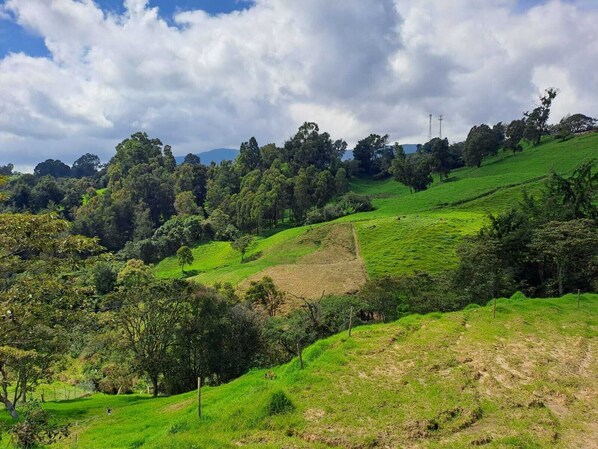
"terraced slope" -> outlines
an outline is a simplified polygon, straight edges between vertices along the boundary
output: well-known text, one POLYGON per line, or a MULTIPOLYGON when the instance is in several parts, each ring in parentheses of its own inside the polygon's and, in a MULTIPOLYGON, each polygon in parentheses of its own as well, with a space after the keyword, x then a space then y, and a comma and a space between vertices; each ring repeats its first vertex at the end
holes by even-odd
POLYGON ((305 368, 301 371, 297 360, 275 369, 276 379, 268 380, 262 371, 252 372, 227 385, 203 389, 203 414, 200 420, 197 416, 195 393, 173 397, 153 399, 143 396, 94 396, 90 398, 46 404, 62 418, 74 423, 72 437, 56 447, 88 449, 133 448, 391 448, 598 448, 598 295, 582 295, 579 309, 574 294, 560 299, 526 299, 518 297, 498 301, 496 319, 492 318, 492 307, 473 307, 460 312, 407 317, 395 323, 356 328, 350 338, 345 332, 315 344, 304 351, 305 368), (293 405, 273 410, 270 403, 283 392, 293 405), (111 417, 104 412, 107 404, 113 409, 111 417))

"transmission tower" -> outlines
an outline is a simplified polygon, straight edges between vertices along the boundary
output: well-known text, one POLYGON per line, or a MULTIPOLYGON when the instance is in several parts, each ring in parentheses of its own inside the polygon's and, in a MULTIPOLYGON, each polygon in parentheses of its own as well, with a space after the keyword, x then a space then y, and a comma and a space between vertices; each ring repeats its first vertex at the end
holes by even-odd
POLYGON ((432 114, 429 114, 429 129, 428 140, 429 142, 432 138, 432 114))
POLYGON ((439 136, 441 140, 442 138, 442 127, 443 115, 440 115, 438 121, 439 119, 439 136))

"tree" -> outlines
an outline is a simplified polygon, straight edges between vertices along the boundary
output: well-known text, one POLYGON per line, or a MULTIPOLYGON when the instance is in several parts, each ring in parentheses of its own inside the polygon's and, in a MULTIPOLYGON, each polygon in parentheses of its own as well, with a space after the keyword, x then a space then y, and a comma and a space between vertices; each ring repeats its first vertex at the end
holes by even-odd
POLYGON ((541 200, 542 204, 538 212, 549 220, 561 221, 585 218, 598 219, 598 207, 596 203, 596 196, 598 192, 598 173, 596 169, 596 160, 592 160, 577 167, 568 179, 555 172, 551 174, 541 200))
POLYGON ((267 276, 258 281, 251 281, 250 286, 245 295, 247 301, 252 304, 256 304, 262 306, 270 317, 273 317, 284 301, 284 295, 275 285, 272 278, 267 276))
POLYGON ((547 123, 549 118, 551 105, 552 101, 556 98, 558 91, 553 88, 548 88, 540 98, 540 105, 531 111, 524 112, 525 122, 524 138, 530 142, 535 146, 539 144, 542 136, 546 134, 548 129, 547 123))
POLYGON ((47 160, 36 165, 34 169, 34 174, 39 177, 47 176, 51 176, 55 178, 68 177, 70 174, 70 167, 59 160, 47 159, 47 160))
POLYGON ((347 177, 347 173, 345 169, 341 167, 337 170, 334 181, 335 183, 336 194, 341 195, 349 191, 350 186, 349 185, 349 181, 347 177))
POLYGON ((558 125, 556 127, 557 132, 556 137, 562 141, 574 136, 576 133, 587 132, 594 129, 598 120, 583 114, 578 113, 573 115, 568 115, 562 118, 558 125))
POLYGON ((154 275, 150 266, 144 264, 143 261, 135 259, 129 259, 124 266, 117 274, 117 284, 122 288, 132 288, 137 285, 142 285, 150 283, 154 281, 154 275))
POLYGON ((102 251, 95 240, 68 234, 69 224, 52 214, 37 215, 23 214, 1 214, 0 219, 0 307, 2 313, 0 320, 0 400, 14 418, 18 417, 15 407, 18 401, 26 401, 28 393, 42 380, 50 377, 52 366, 62 358, 70 344, 74 329, 82 320, 82 311, 87 307, 87 294, 76 274, 85 267, 88 258, 102 251))
POLYGON ((297 173, 299 169, 304 167, 313 166, 319 171, 332 168, 340 162, 339 154, 343 146, 332 141, 329 134, 325 132, 321 133, 317 124, 312 122, 305 122, 291 139, 285 142, 283 154, 284 161, 290 163, 293 173, 297 173))
POLYGON ((185 157, 183 163, 183 164, 196 165, 201 165, 201 162, 200 157, 195 154, 191 153, 188 153, 185 157))
POLYGON ((519 142, 523 139, 525 128, 525 120, 521 119, 519 120, 513 120, 506 128, 505 133, 506 139, 504 145, 504 150, 511 150, 513 153, 522 151, 522 147, 519 142))
POLYGON ((154 397, 158 396, 160 375, 164 373, 170 363, 170 352, 176 341, 178 325, 183 318, 186 307, 185 297, 189 294, 189 285, 183 281, 156 281, 149 283, 136 283, 130 288, 124 288, 113 294, 116 303, 123 304, 115 314, 114 320, 116 327, 121 333, 123 346, 132 353, 135 369, 139 372, 148 376, 152 384, 154 397))
POLYGON ((536 252, 536 256, 545 269, 553 273, 557 287, 559 296, 563 295, 566 291, 571 292, 577 287, 588 287, 588 280, 598 277, 598 266, 596 262, 598 255, 598 229, 596 221, 588 219, 581 219, 562 222, 549 222, 536 231, 531 243, 531 248, 536 252))
POLYGON ((391 172, 396 180, 409 187, 411 193, 426 190, 433 181, 431 174, 429 155, 418 154, 406 156, 404 152, 399 154, 392 163, 391 172))
POLYGON ((73 164, 71 168, 71 175, 77 178, 90 177, 96 174, 100 166, 100 160, 98 156, 90 153, 86 153, 76 160, 73 164))
POLYGON ((452 167, 452 157, 449 150, 450 146, 447 138, 443 139, 435 138, 422 146, 418 151, 421 154, 429 155, 430 167, 433 172, 438 173, 441 181, 442 181, 443 175, 446 178, 450 172, 452 167))
POLYGON ((175 199, 174 206, 178 216, 184 216, 197 215, 201 213, 201 208, 197 205, 195 195, 190 191, 185 191, 177 194, 175 199))
POLYGON ((181 246, 177 252, 177 258, 178 262, 181 267, 182 273, 184 276, 184 266, 192 264, 194 260, 194 257, 191 249, 187 246, 181 246))
POLYGON ((9 176, 13 174, 14 164, 10 163, 9 163, 5 165, 0 165, 0 175, 2 175, 9 176))
POLYGON ((480 167, 483 159, 488 156, 496 154, 500 146, 500 142, 499 137, 496 132, 491 129, 488 125, 483 124, 481 125, 472 127, 472 128, 468 134, 465 144, 463 154, 464 161, 467 166, 475 166, 480 167))
POLYGON ((253 241, 253 236, 246 234, 234 240, 231 244, 232 248, 240 253, 241 253, 241 262, 245 261, 244 260, 244 256, 246 252, 251 245, 253 241))
POLYGON ((90 270, 92 281, 96 291, 100 295, 104 295, 110 293, 115 289, 117 281, 117 271, 110 262, 100 261, 93 266, 90 270))
POLYGON ((381 136, 376 134, 370 134, 369 136, 359 141, 353 151, 353 158, 359 162, 361 172, 372 176, 378 173, 380 168, 376 163, 383 154, 388 141, 388 135, 381 136))
POLYGON ((253 136, 249 141, 241 144, 240 150, 239 154, 237 158, 237 163, 241 169, 242 173, 245 174, 259 168, 260 166, 260 149, 256 139, 253 136))
POLYGON ((506 266, 501 259, 497 257, 498 244, 495 239, 477 236, 466 240, 459 246, 457 252, 460 262, 455 274, 455 284, 464 294, 468 302, 477 303, 482 303, 490 299, 508 295, 514 290, 515 284, 513 271, 512 267, 506 266))

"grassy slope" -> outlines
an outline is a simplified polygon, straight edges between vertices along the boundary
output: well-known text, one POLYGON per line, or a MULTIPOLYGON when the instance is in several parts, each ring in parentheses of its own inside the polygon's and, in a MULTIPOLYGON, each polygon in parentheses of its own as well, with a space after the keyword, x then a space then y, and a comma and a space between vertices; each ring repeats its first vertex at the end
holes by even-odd
MULTIPOLYGON (((527 148, 520 154, 501 154, 488 160, 479 168, 462 168, 452 173, 449 182, 436 182, 426 191, 413 194, 404 186, 392 180, 379 181, 361 180, 352 183, 352 191, 373 196, 376 211, 352 215, 338 220, 354 222, 360 242, 362 256, 370 276, 407 273, 415 270, 438 271, 456 264, 455 248, 463 235, 475 233, 484 223, 488 213, 503 211, 516 203, 526 189, 530 193, 538 193, 546 176, 553 170, 563 173, 569 173, 582 162, 596 156, 598 152, 598 134, 594 133, 563 142, 550 141, 534 148, 527 148)), ((262 253, 262 257, 243 265, 228 243, 218 242, 200 246, 193 251, 197 262, 188 270, 197 270, 199 274, 195 279, 209 284, 218 281, 228 281, 236 284, 270 266, 293 262, 315 248, 303 248, 300 238, 307 226, 284 231, 267 238, 259 239, 252 253, 262 253)), ((180 271, 175 258, 168 258, 156 266, 156 272, 163 277, 180 276, 180 271)))
POLYGON ((591 447, 598 439, 598 315, 598 295, 582 295, 580 308, 576 308, 576 296, 570 295, 560 299, 499 299, 495 320, 490 306, 446 314, 407 317, 395 323, 357 328, 350 339, 346 332, 318 342, 304 351, 305 369, 300 371, 297 360, 277 368, 275 380, 265 380, 263 371, 252 372, 229 384, 203 390, 203 418, 196 418, 195 393, 166 398, 151 399, 141 396, 112 396, 96 395, 90 398, 46 404, 57 415, 74 423, 73 436, 58 447, 97 448, 301 448, 348 448, 401 447, 424 448, 468 448, 475 442, 489 448, 542 448, 591 447), (284 391, 296 407, 294 412, 271 417, 265 411, 267 402, 274 391, 284 391), (106 416, 105 406, 113 408, 112 416, 106 416))

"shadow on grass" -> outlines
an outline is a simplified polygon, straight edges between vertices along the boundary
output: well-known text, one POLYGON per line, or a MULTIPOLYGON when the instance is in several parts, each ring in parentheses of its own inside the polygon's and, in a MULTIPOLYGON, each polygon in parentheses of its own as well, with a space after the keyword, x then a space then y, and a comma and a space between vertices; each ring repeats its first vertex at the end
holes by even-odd
POLYGON ((442 184, 454 182, 458 181, 462 178, 460 178, 456 176, 450 176, 446 178, 440 183, 442 184))
POLYGON ((299 224, 288 222, 284 222, 286 223, 279 223, 276 227, 270 228, 259 233, 259 237, 267 238, 280 232, 285 230, 299 226, 299 224))
POLYGON ((187 278, 195 276, 197 276, 200 272, 199 270, 193 269, 195 270, 190 270, 186 271, 185 270, 181 277, 182 278, 187 278))
POLYGON ((243 264, 251 262, 257 260, 262 257, 263 253, 262 251, 259 251, 257 252, 246 257, 245 256, 244 260, 240 262, 243 264))

